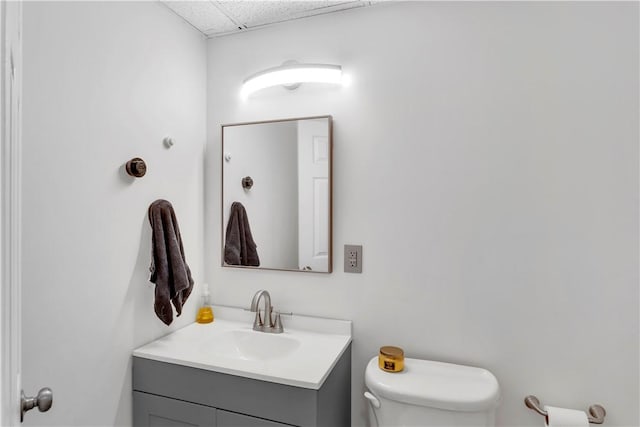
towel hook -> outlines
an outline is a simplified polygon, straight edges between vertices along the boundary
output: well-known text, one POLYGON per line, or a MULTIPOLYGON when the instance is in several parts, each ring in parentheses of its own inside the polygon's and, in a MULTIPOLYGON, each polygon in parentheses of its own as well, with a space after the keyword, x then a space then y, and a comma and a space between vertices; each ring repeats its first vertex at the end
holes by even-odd
MULTIPOLYGON (((589 423, 598 424, 602 424, 606 415, 606 411, 604 407, 595 403, 588 408, 589 413, 588 417, 589 423)), ((524 402, 527 407, 544 416, 548 422, 548 413, 541 408, 541 404, 538 398, 534 395, 530 395, 525 397, 524 402)))
POLYGON ((125 166, 126 171, 130 176, 138 178, 142 177, 146 174, 147 168, 146 164, 143 159, 136 157, 127 162, 125 166))
POLYGON ((242 187, 246 190, 247 190, 251 189, 254 183, 252 178, 249 176, 247 176, 242 179, 242 187))
POLYGON ((167 136, 163 138, 163 142, 166 148, 171 148, 175 143, 172 137, 167 136))

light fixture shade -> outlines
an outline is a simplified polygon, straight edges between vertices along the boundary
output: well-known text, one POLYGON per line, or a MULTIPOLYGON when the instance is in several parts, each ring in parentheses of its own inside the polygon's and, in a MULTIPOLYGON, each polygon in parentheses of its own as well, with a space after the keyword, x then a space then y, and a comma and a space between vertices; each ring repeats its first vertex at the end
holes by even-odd
POLYGON ((268 87, 282 85, 292 85, 309 82, 342 84, 342 69, 340 65, 288 63, 256 73, 244 80, 241 95, 246 98, 249 94, 268 87))

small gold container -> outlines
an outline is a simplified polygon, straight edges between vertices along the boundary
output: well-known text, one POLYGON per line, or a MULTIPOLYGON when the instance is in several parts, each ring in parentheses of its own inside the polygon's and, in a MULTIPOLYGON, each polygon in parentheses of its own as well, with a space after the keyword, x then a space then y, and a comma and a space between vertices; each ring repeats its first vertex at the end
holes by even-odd
POLYGON ((404 352, 401 348, 392 346, 384 346, 380 348, 379 355, 379 368, 386 372, 399 372, 403 370, 404 366, 404 352))

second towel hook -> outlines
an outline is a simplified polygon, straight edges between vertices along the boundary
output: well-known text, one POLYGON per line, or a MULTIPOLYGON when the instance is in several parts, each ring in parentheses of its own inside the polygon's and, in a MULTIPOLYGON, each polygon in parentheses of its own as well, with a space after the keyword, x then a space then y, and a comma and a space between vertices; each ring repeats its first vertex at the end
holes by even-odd
POLYGON ((242 187, 246 190, 247 190, 251 189, 254 183, 252 178, 249 176, 247 176, 242 179, 242 187))

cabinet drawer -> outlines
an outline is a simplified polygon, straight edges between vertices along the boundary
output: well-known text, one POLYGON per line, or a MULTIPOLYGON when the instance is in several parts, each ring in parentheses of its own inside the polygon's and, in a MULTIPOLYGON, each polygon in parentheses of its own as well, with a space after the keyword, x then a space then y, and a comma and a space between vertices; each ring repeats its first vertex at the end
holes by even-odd
POLYGON ((285 427, 290 427, 290 425, 267 420, 235 413, 222 410, 217 410, 216 415, 217 427, 285 427))
POLYGON ((133 392, 133 409, 134 407, 133 422, 134 426, 139 427, 213 427, 216 425, 216 409, 210 407, 140 392, 133 392))

